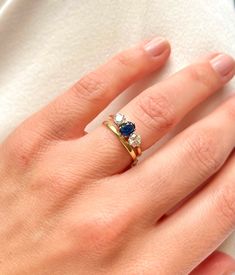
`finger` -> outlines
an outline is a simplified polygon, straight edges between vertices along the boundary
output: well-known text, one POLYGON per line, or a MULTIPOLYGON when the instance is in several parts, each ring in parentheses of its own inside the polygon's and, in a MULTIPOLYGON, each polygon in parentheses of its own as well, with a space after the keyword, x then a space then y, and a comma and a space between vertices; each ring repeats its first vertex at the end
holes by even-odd
MULTIPOLYGON (((143 150, 147 149, 158 140, 180 121, 191 109, 204 100, 210 95, 223 86, 235 73, 234 65, 234 61, 231 57, 220 54, 209 60, 207 59, 188 67, 161 83, 153 86, 142 93, 123 108, 121 112, 126 115, 129 120, 136 123, 136 131, 142 135, 142 146, 143 150)), ((102 126, 97 129, 86 137, 87 142, 91 151, 96 153, 93 157, 93 161, 100 164, 102 168, 107 170, 110 174, 119 172, 130 164, 131 159, 129 155, 120 143, 109 130, 102 126)), ((88 152, 87 159, 92 159, 88 152)))
MULTIPOLYGON (((168 257, 167 261, 168 267, 173 267, 172 274, 187 274, 217 248, 221 243, 235 228, 235 167, 235 155, 233 154, 223 168, 204 189, 181 208, 172 215, 167 218, 157 225, 156 229, 152 231, 147 238, 154 251, 154 246, 160 248, 159 254, 162 255, 170 250, 172 257, 168 257)), ((169 270, 165 265, 166 271, 169 270)))
POLYGON ((83 134, 85 126, 98 114, 119 94, 127 88, 134 82, 156 70, 163 66, 169 56, 170 50, 170 44, 164 39, 158 37, 149 42, 143 42, 138 45, 120 53, 112 58, 105 64, 85 76, 80 80, 70 89, 55 100, 40 112, 37 116, 38 120, 44 125, 44 130, 49 134, 60 138, 77 137, 83 134))
POLYGON ((134 119, 137 125, 137 129, 142 132, 143 140, 143 149, 148 148, 180 121, 191 109, 204 100, 210 95, 216 91, 235 74, 234 61, 232 58, 225 55, 219 55, 213 57, 211 61, 207 59, 191 66, 174 75, 173 77, 166 80, 161 83, 150 88, 137 97, 124 108, 121 111, 134 119), (221 70, 222 65, 226 67, 226 69, 221 70))
POLYGON ((230 256, 226 254, 219 251, 215 251, 194 270, 189 274, 192 275, 216 275, 221 274, 226 275, 230 275, 234 274, 235 270, 235 260, 230 256))
POLYGON ((139 197, 139 203, 143 202, 141 208, 146 210, 144 215, 147 223, 153 223, 184 199, 194 191, 200 188, 201 184, 218 171, 225 161, 233 149, 235 144, 235 97, 232 97, 224 103, 208 116, 192 125, 173 139, 156 153, 144 162, 134 171, 128 171, 123 177, 129 178, 132 183, 132 189, 136 191, 131 193, 139 197), (145 186, 143 191, 143 183, 145 186))

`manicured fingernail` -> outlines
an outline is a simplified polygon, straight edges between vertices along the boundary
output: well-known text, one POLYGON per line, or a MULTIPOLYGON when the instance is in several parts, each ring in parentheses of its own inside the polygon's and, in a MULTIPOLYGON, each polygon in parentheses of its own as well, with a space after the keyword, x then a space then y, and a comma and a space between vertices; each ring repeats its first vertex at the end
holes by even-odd
POLYGON ((223 54, 219 54, 210 61, 211 64, 213 68, 226 82, 227 79, 227 81, 234 75, 235 71, 235 63, 234 59, 230 56, 223 54))
POLYGON ((168 44, 167 40, 161 37, 157 37, 148 42, 144 47, 145 51, 152 55, 154 57, 156 57, 160 55, 168 48, 168 44))

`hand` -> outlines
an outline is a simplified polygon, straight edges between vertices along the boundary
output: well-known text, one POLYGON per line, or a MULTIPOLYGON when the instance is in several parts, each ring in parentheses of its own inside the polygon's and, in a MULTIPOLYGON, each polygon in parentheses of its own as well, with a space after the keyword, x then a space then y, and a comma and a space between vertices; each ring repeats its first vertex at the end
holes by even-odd
MULTIPOLYGON (((70 89, 24 122, 2 143, 0 150, 0 213, 1 217, 0 232, 0 274, 41 274, 45 275, 74 274, 187 274, 216 249, 234 228, 235 224, 235 158, 232 152, 235 141, 235 98, 232 97, 206 117, 184 130, 147 159, 131 169, 126 170, 131 162, 130 155, 111 131, 103 125, 87 135, 84 128, 93 119, 120 93, 137 80, 159 69, 164 65, 170 53, 169 43, 163 39, 157 38, 120 53, 98 69, 85 76, 70 89), (177 208, 174 207, 205 183, 207 184, 177 208)), ((223 54, 212 54, 163 81, 145 90, 120 110, 131 121, 136 122, 136 130, 142 135, 142 149, 145 150, 155 143, 171 129, 193 108, 218 90, 231 79, 235 72, 233 58, 223 54)))

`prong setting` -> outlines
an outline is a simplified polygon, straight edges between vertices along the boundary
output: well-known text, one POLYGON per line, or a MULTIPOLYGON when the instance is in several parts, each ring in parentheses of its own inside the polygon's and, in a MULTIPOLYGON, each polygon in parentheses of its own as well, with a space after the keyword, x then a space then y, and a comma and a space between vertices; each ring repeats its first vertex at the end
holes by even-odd
POLYGON ((128 141, 128 143, 135 148, 135 147, 139 147, 141 144, 141 136, 138 134, 134 132, 129 136, 128 141))
POLYGON ((135 148, 138 147, 140 147, 141 143, 141 136, 135 132, 135 124, 131 122, 126 119, 125 115, 121 114, 122 113, 118 113, 112 117, 119 130, 122 136, 125 137, 130 145, 135 148))
POLYGON ((116 125, 120 126, 124 123, 126 122, 126 118, 123 114, 119 113, 117 113, 114 117, 114 121, 116 125))

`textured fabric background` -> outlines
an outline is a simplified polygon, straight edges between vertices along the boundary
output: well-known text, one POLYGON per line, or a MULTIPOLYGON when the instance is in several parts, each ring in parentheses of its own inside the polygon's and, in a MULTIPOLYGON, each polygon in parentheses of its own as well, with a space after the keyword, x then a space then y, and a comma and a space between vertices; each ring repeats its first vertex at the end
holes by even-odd
MULTIPOLYGON (((232 0, 163 0, 58 0, 45 0, 41 1, 23 0, 0 0, 0 120, 0 141, 21 121, 44 105, 81 77, 85 73, 102 63, 110 56, 144 38, 148 38, 158 35, 165 36, 172 42, 172 54, 171 61, 161 75, 157 77, 153 76, 135 85, 121 96, 92 123, 90 129, 100 122, 103 117, 112 110, 116 110, 128 100, 146 87, 187 64, 197 57, 209 51, 225 51, 235 56, 235 12, 232 0)), ((235 80, 224 91, 210 99, 206 108, 202 106, 188 116, 172 134, 174 134, 192 120, 196 120, 214 107, 229 92, 235 89, 235 80)), ((228 252, 235 257, 235 237, 230 236, 221 249, 228 252)))

